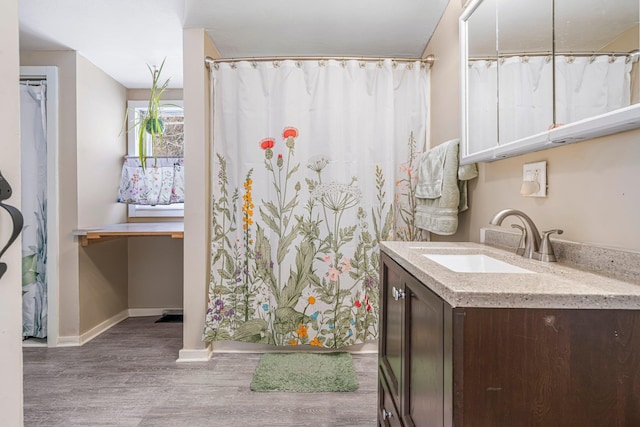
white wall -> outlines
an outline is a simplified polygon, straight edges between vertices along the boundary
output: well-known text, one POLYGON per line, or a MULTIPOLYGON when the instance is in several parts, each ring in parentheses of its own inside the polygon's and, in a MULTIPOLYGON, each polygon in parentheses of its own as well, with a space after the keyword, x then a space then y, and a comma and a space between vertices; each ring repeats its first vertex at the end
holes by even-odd
MULTIPOLYGON (((125 150, 125 133, 121 133, 126 108, 127 92, 124 87, 81 55, 77 55, 77 156, 78 228, 126 221, 126 205, 117 203, 117 192, 125 150)), ((128 308, 127 274, 127 239, 121 239, 80 248, 79 275, 80 334, 84 334, 102 323, 120 315, 128 308)))
POLYGON ((77 165, 78 183, 77 188, 78 196, 78 227, 83 227, 122 222, 126 222, 126 205, 117 203, 117 194, 123 159, 126 152, 125 132, 121 134, 126 108, 127 89, 81 55, 77 55, 77 165))
MULTIPOLYGON (((19 237, 12 247, 5 253, 0 261, 8 264, 8 270, 0 280, 0 376, 2 383, 0 390, 0 426, 22 426, 23 401, 21 337, 22 333, 21 304, 21 246, 19 237)), ((17 83, 19 78, 18 29, 18 0, 4 0, 0 17, 0 97, 3 107, 0 116, 0 128, 3 136, 0 140, 0 170, 5 178, 12 185, 13 195, 4 203, 20 207, 20 153, 19 130, 19 87, 17 83)), ((4 247, 11 233, 12 223, 7 213, 1 208, 0 213, 0 246, 4 247)))

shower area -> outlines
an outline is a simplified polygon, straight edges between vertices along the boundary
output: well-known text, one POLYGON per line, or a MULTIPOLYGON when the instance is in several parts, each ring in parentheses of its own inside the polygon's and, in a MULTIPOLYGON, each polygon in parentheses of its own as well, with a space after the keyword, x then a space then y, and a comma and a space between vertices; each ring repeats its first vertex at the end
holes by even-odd
POLYGON ((281 346, 309 346, 335 349, 377 340, 379 255, 378 241, 391 239, 418 240, 422 236, 413 223, 414 162, 428 144, 430 62, 425 60, 307 58, 219 61, 209 60, 212 113, 211 275, 204 334, 204 341, 234 341, 281 346))
POLYGON ((56 317, 56 309, 57 299, 55 275, 56 267, 55 243, 56 195, 55 163, 57 130, 57 69, 53 67, 21 67, 20 90, 21 194, 21 209, 24 219, 24 224, 21 236, 22 244, 22 334, 25 345, 54 345, 57 334, 56 317))

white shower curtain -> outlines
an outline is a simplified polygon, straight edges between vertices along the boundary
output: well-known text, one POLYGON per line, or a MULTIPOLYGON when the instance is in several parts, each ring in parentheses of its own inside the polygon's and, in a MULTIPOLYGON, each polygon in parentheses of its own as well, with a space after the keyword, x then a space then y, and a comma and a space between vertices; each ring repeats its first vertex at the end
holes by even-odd
POLYGON ((556 109, 556 122, 563 124, 606 113, 610 111, 630 105, 631 93, 631 74, 632 62, 627 60, 627 56, 616 56, 601 55, 590 57, 556 56, 556 92, 557 96, 556 109))
MULTIPOLYGON (((411 164, 426 142, 430 72, 419 63, 397 63, 390 61, 288 61, 221 63, 212 70, 215 82, 214 152, 211 282, 204 340, 233 340, 282 345, 306 345, 336 348, 377 338, 377 316, 379 261, 378 240, 393 238, 394 197, 400 199, 412 182, 411 164)), ((407 217, 395 213, 399 227, 405 227, 407 217)))
MULTIPOLYGON (((468 77, 469 85, 469 123, 471 147, 473 152, 507 143, 548 130, 553 123, 553 63, 550 56, 514 56, 496 61, 480 60, 470 61, 468 77), (496 111, 496 93, 498 93, 498 107, 496 111)), ((629 105, 631 94, 631 63, 626 56, 615 56, 601 55, 590 57, 574 57, 558 55, 555 60, 556 98, 556 123, 565 124, 611 111, 629 105)))
POLYGON ((468 128, 472 133, 469 138, 469 143, 468 152, 473 153, 494 147, 498 140, 498 127, 497 62, 486 60, 477 60, 469 62, 468 79, 468 128))
POLYGON ((46 276, 47 250, 46 210, 47 204, 47 179, 46 106, 46 84, 20 84, 21 156, 21 208, 24 218, 24 227, 22 233, 22 268, 23 316, 23 336, 42 338, 47 337, 47 280, 46 276))
POLYGON ((498 68, 499 78, 499 143, 505 143, 513 141, 548 130, 553 123, 553 64, 550 56, 539 56, 525 57, 518 56, 505 59, 499 62, 498 68))

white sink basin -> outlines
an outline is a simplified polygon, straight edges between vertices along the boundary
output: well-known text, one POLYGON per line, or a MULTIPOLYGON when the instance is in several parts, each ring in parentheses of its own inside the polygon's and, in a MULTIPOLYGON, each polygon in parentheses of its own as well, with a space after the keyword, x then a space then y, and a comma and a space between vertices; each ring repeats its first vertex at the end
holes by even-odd
POLYGON ((455 272, 470 273, 534 273, 534 272, 518 267, 483 254, 422 254, 427 258, 455 272))

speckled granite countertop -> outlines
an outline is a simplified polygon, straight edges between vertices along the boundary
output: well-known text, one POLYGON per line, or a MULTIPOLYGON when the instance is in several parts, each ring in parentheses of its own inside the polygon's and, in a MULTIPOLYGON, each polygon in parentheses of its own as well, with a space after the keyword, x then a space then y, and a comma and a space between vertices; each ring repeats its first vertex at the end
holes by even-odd
POLYGON ((414 242, 387 241, 381 243, 381 249, 385 253, 433 291, 454 307, 533 308, 608 309, 640 309, 640 284, 621 280, 580 270, 561 263, 548 263, 526 259, 513 253, 487 245, 474 243, 414 242), (422 254, 483 254, 533 272, 524 274, 510 273, 463 273, 455 272, 427 258, 422 254))

